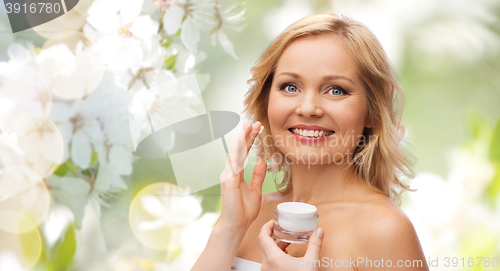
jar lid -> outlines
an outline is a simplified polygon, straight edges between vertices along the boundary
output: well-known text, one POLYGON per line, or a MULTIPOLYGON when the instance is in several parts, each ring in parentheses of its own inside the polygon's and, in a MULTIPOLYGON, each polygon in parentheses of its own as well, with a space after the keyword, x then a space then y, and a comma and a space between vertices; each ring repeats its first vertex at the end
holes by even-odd
POLYGON ((285 202, 277 205, 277 212, 281 215, 289 217, 298 218, 312 218, 317 216, 317 208, 313 205, 305 203, 299 202, 285 202))

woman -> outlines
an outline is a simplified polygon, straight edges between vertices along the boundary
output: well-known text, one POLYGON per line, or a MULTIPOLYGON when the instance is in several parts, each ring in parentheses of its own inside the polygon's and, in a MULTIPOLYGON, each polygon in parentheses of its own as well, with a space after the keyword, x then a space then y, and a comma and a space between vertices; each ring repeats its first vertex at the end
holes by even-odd
POLYGON ((246 125, 233 146, 225 170, 221 176, 222 212, 205 249, 192 270, 242 270, 374 270, 402 270, 428 270, 424 255, 412 224, 398 206, 400 192, 410 189, 398 179, 403 175, 414 177, 409 163, 400 147, 404 131, 396 103, 401 97, 402 93, 388 59, 376 37, 361 23, 331 14, 319 14, 305 17, 285 29, 272 43, 252 69, 253 77, 248 81, 251 85, 245 100, 245 113, 257 123, 246 125), (305 202, 316 206, 320 217, 318 229, 313 233, 308 243, 301 245, 276 242, 272 236, 274 212, 278 203, 290 201, 305 202), (255 139, 260 158, 255 167, 251 183, 247 185, 240 170, 235 170, 245 159, 255 139), (261 189, 267 169, 274 171, 285 170, 284 180, 276 185, 279 191, 262 195, 261 189))

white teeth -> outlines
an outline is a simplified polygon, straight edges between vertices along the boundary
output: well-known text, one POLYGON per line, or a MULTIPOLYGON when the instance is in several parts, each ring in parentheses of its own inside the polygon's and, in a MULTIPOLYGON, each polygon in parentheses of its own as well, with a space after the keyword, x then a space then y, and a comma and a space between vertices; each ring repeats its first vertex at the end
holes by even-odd
POLYGON ((328 132, 316 130, 305 130, 293 128, 292 131, 293 133, 304 136, 311 137, 317 137, 326 136, 331 134, 334 132, 328 132))

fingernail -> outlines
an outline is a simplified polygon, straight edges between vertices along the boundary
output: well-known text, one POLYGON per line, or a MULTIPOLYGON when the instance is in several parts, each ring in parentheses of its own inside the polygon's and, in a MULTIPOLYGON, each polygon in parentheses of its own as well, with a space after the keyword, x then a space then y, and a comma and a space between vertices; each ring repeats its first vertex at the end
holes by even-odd
POLYGON ((262 133, 263 129, 264 131, 264 126, 261 126, 259 133, 259 134, 262 133))
POLYGON ((316 231, 316 236, 321 239, 323 238, 324 234, 324 232, 322 228, 318 228, 316 231))

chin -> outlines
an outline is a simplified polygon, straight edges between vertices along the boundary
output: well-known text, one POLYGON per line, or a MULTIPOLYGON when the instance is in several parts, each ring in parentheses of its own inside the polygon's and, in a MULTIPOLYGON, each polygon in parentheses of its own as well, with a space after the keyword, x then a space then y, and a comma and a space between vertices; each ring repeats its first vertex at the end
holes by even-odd
POLYGON ((299 148, 283 150, 284 149, 280 149, 293 164, 302 165, 308 165, 312 166, 334 164, 340 164, 347 156, 339 154, 335 155, 335 152, 325 152, 322 148, 321 150, 317 148, 315 149, 311 147, 299 147, 299 148))

